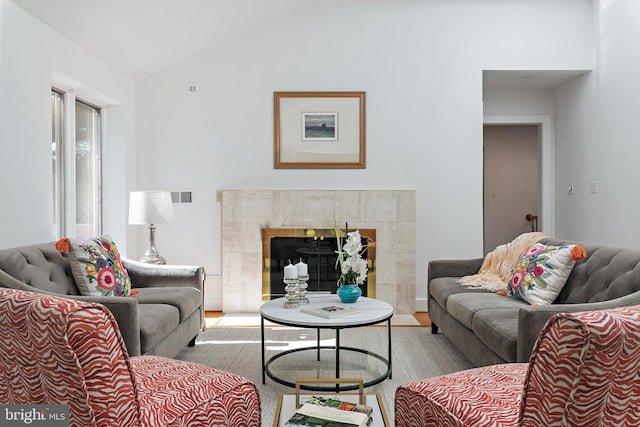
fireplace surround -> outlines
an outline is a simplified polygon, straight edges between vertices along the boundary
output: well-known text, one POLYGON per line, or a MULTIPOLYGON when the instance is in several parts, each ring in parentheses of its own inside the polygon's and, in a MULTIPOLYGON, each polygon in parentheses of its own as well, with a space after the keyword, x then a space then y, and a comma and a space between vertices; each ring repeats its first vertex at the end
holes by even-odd
POLYGON ((221 201, 221 258, 222 304, 224 313, 258 313, 265 296, 262 279, 263 271, 262 230, 270 228, 319 229, 333 229, 336 223, 343 225, 348 222, 350 229, 372 229, 376 231, 375 297, 392 305, 397 314, 410 314, 415 312, 416 266, 415 190, 223 190, 218 193, 221 201))

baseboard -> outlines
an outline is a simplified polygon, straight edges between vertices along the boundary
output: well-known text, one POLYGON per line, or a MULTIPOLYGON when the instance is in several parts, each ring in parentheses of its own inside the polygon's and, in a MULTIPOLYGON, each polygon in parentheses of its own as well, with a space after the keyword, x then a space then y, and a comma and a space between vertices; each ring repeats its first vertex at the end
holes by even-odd
POLYGON ((427 300, 426 298, 424 299, 416 299, 416 311, 419 312, 427 312, 428 310, 427 300))
POLYGON ((206 294, 205 296, 204 305, 205 311, 222 311, 222 299, 220 298, 206 298, 206 294))

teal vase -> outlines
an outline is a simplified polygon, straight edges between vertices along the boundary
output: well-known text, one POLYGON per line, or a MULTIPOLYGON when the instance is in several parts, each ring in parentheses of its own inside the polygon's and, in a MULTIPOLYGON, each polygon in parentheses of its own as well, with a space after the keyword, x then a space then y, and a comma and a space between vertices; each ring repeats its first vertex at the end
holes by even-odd
POLYGON ((355 284, 341 284, 337 290, 337 294, 343 303, 355 303, 362 294, 362 290, 360 289, 359 285, 355 284))

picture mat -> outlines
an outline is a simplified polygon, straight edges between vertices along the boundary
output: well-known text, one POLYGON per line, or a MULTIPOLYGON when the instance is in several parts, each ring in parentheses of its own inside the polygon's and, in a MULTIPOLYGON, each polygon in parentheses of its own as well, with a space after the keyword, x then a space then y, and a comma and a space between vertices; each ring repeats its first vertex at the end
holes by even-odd
POLYGON ((360 158, 360 98, 335 97, 301 98, 292 98, 282 97, 280 101, 280 161, 292 163, 305 162, 328 162, 345 163, 358 162, 360 158), (340 121, 338 128, 337 141, 304 141, 302 137, 304 130, 302 126, 301 113, 325 113, 329 111, 337 113, 340 121))

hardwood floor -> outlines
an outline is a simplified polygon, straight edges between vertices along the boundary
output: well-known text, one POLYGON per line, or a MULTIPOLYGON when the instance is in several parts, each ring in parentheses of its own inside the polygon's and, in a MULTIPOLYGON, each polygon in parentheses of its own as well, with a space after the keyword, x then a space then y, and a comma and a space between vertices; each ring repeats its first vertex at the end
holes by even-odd
POLYGON ((224 313, 220 311, 206 311, 205 314, 205 318, 216 318, 223 317, 224 315, 224 313))
POLYGON ((415 314, 414 312, 414 316, 421 326, 428 327, 432 326, 431 325, 431 321, 429 317, 428 312, 416 312, 415 314))

